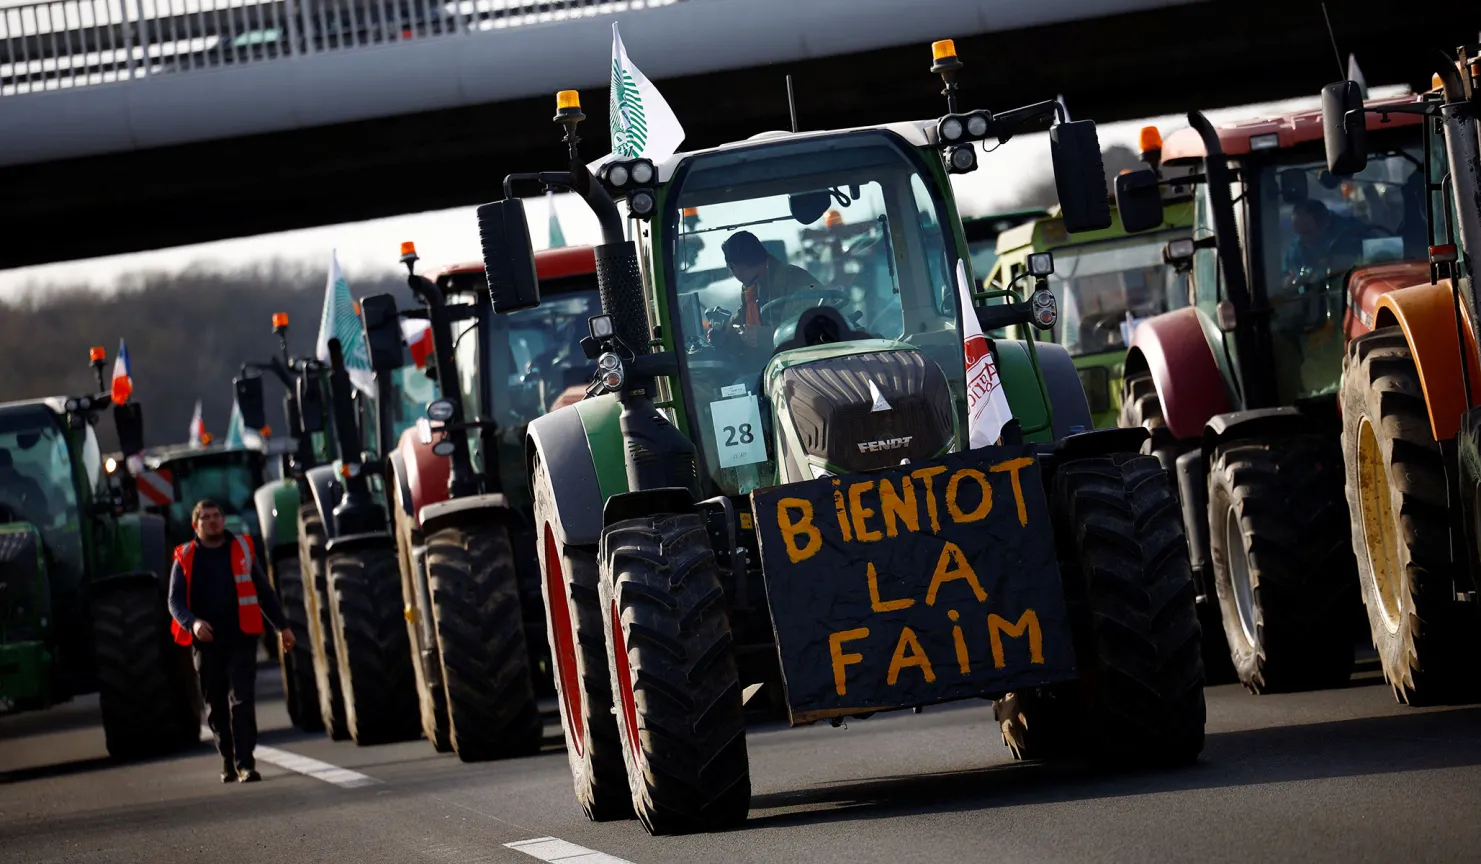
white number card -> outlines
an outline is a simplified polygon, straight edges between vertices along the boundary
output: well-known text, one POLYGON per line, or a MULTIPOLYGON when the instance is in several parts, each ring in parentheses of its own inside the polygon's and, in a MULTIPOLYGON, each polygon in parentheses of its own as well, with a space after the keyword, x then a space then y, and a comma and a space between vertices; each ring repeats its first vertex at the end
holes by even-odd
POLYGON ((766 461, 767 457, 761 422, 759 404, 754 394, 710 403, 711 412, 720 464, 721 468, 731 468, 766 461))

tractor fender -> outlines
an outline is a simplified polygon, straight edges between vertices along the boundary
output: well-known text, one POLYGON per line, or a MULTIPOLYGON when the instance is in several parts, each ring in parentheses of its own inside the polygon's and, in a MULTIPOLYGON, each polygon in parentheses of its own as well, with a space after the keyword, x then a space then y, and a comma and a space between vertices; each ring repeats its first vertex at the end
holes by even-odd
POLYGON ((270 560, 281 551, 288 551, 297 556, 297 522, 300 499, 299 491, 295 482, 290 479, 273 482, 257 489, 254 495, 254 503, 262 536, 262 556, 270 560))
POLYGON ((1052 431, 1056 440, 1063 440, 1073 435, 1089 432, 1094 429, 1093 419, 1078 371, 1066 349, 1057 343, 1039 341, 1035 348, 1052 412, 1052 431))
POLYGON ((564 545, 595 545, 599 543, 603 524, 603 500, 587 435, 577 405, 571 405, 536 419, 527 426, 527 465, 532 469, 534 457, 538 453, 549 474, 556 496, 557 522, 552 526, 558 540, 564 545))
POLYGON ((415 512, 407 479, 407 470, 405 460, 399 448, 389 455, 387 460, 388 468, 390 473, 387 479, 388 484, 393 487, 390 496, 393 506, 401 510, 401 512, 414 518, 415 512))
POLYGON ((311 492, 314 507, 321 519, 327 540, 333 540, 335 532, 333 511, 341 496, 340 485, 332 465, 322 465, 308 470, 305 476, 311 492))
MULTIPOLYGON (((1391 291, 1378 298, 1374 320, 1374 329, 1397 325, 1404 334, 1419 372, 1432 429, 1436 442, 1456 438, 1462 414, 1468 409, 1461 373, 1460 353, 1458 349, 1454 299, 1450 280, 1443 280, 1434 285, 1424 284, 1391 291)), ((1477 361, 1477 349, 1467 316, 1463 318, 1471 389, 1471 404, 1481 403, 1481 367, 1477 361)), ((1462 316, 1468 315, 1462 305, 1462 316)))
POLYGON ((1124 366, 1124 374, 1128 377, 1144 369, 1150 372, 1161 403, 1167 427, 1175 439, 1196 439, 1209 418, 1228 412, 1230 405, 1225 383, 1195 307, 1186 307, 1149 318, 1140 323, 1133 334, 1124 366))
POLYGON ((364 549, 383 547, 394 547, 394 539, 388 531, 373 531, 344 535, 331 538, 327 541, 325 548, 326 555, 331 554, 351 554, 364 549))
POLYGON ((1055 451, 1056 462, 1071 459, 1120 453, 1140 453, 1143 444, 1151 437, 1149 431, 1142 427, 1091 430, 1071 435, 1060 440, 1055 451))
POLYGON ((449 458, 433 454, 431 441, 423 443, 415 426, 404 431, 398 443, 396 454, 402 460, 404 483, 402 493, 406 496, 404 506, 416 519, 424 507, 447 500, 450 468, 449 458))
POLYGON ((417 513, 418 521, 425 537, 444 527, 462 522, 478 515, 501 522, 510 516, 507 498, 501 493, 487 493, 438 501, 421 508, 417 513))
POLYGON ((1379 298, 1393 291, 1421 284, 1428 284, 1430 276, 1430 265, 1426 262, 1399 262, 1357 268, 1349 275, 1347 286, 1347 308, 1343 320, 1345 338, 1349 341, 1374 329, 1379 298))
POLYGON ((1223 443, 1243 439, 1285 436, 1320 431, 1323 426, 1294 406, 1276 407, 1221 413, 1210 418, 1204 428, 1201 448, 1205 462, 1209 461, 1213 450, 1223 443))

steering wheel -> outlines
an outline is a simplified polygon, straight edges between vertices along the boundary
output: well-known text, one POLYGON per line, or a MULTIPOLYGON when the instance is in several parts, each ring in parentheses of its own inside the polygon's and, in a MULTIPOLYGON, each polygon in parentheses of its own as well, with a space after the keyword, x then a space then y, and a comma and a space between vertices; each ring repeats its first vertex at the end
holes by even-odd
POLYGON ((818 301, 820 306, 825 302, 837 309, 849 305, 852 301, 848 292, 838 288, 827 288, 825 289, 813 289, 795 292, 768 302, 759 308, 759 314, 764 320, 777 311, 794 304, 818 301))

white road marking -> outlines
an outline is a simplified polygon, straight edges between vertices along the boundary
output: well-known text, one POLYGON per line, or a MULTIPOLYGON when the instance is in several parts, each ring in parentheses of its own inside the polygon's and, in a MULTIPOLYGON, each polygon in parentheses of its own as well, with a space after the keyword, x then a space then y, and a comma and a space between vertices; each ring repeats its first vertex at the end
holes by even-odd
MULTIPOLYGON (((271 747, 259 745, 255 750, 256 759, 345 788, 354 788, 378 784, 383 782, 369 776, 308 757, 271 747)), ((202 741, 210 741, 214 740, 209 727, 202 725, 201 730, 202 741)))
POLYGON ((553 837, 539 837, 526 840, 503 844, 508 848, 521 852, 546 862, 558 862, 558 864, 633 864, 628 861, 553 837))

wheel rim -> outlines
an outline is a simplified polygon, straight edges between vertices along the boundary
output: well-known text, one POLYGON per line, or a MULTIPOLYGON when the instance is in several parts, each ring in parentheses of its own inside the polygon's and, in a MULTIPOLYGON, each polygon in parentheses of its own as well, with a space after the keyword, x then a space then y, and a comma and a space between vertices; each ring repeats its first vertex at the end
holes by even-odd
POLYGON ((546 586, 550 609, 550 628, 555 642, 556 658, 556 673, 559 678, 563 720, 571 734, 572 745, 578 756, 584 754, 584 729, 583 700, 575 655, 575 642, 570 611, 566 595, 565 582, 559 551, 551 527, 547 524, 544 528, 546 586))
POLYGON ((618 691, 629 750, 635 761, 641 756, 641 749, 639 745, 637 713, 627 650, 623 634, 619 611, 615 599, 611 604, 611 627, 617 676, 618 691))
POLYGON ((1366 576, 1370 583, 1371 593, 1376 599, 1384 626, 1391 635, 1398 632, 1401 613, 1401 586, 1404 578, 1397 519, 1393 507, 1387 469, 1377 437, 1368 419, 1364 417, 1360 422, 1358 433, 1357 462, 1358 499, 1368 566, 1366 576))
POLYGON ((1257 645, 1257 634, 1254 591, 1247 552, 1237 510, 1231 505, 1226 512, 1225 529, 1225 547, 1229 562, 1230 579, 1235 608, 1241 629, 1248 644, 1252 646, 1257 645))

